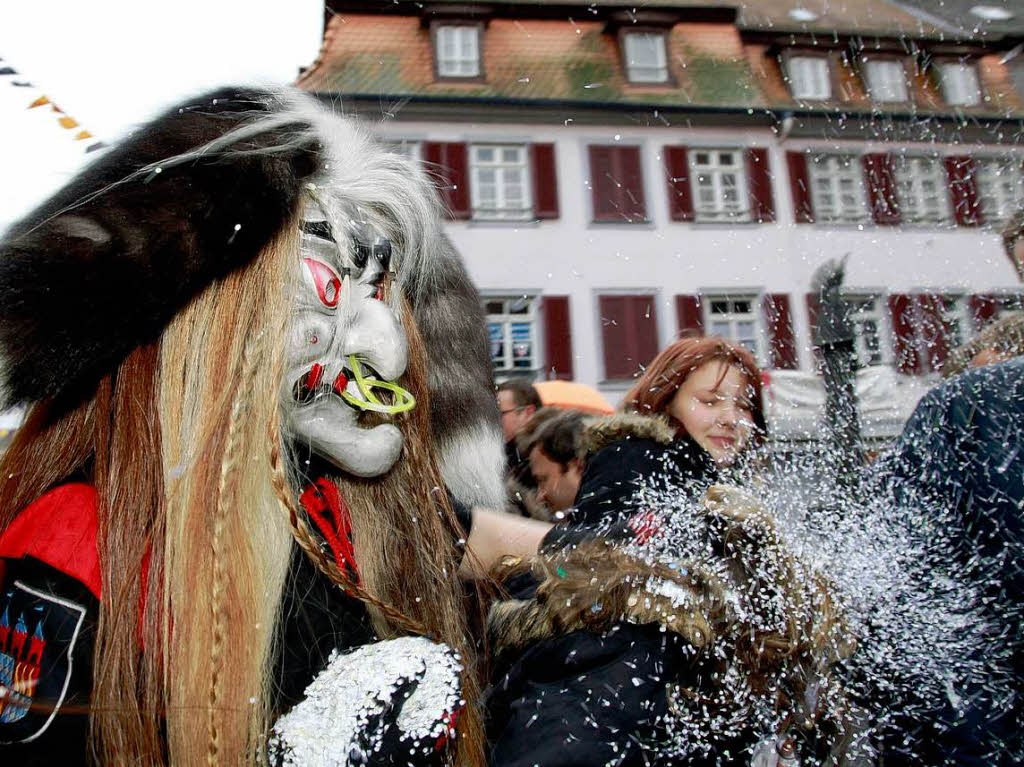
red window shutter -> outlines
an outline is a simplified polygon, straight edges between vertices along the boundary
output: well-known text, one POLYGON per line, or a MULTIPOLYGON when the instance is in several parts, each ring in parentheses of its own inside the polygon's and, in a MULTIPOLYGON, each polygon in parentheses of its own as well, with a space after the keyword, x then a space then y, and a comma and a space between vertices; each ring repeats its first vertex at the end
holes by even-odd
POLYGON ((634 323, 633 335, 635 344, 635 356, 634 363, 637 371, 642 367, 646 367, 654 358, 659 350, 657 323, 656 296, 652 295, 639 295, 632 297, 632 315, 634 323))
POLYGON ((752 148, 745 151, 747 174, 749 184, 750 204, 753 220, 760 223, 775 222, 775 213, 768 156, 768 151, 764 148, 752 148))
POLYGON ((618 296, 604 295, 599 297, 599 308, 602 333, 605 379, 625 379, 630 377, 632 369, 628 356, 627 304, 628 296, 618 296))
POLYGON ((807 167, 807 155, 802 152, 790 151, 786 153, 790 185, 794 209, 795 223, 814 223, 814 215, 809 178, 807 167))
POLYGON ((599 305, 606 379, 630 379, 658 353, 658 342, 655 297, 650 295, 601 295, 599 299, 599 305))
POLYGON ((423 150, 428 172, 434 180, 448 216, 455 219, 469 219, 471 214, 468 172, 468 155, 466 143, 457 142, 424 142, 423 150))
POLYGON ((569 296, 542 296, 541 310, 544 328, 545 366, 548 378, 555 380, 573 380, 573 364, 571 330, 571 324, 569 310, 569 296))
POLYGON ((630 221, 646 221, 647 217, 641 161, 640 147, 617 147, 617 153, 620 163, 620 181, 623 198, 623 211, 630 221))
POLYGON ((919 346, 923 345, 923 358, 926 364, 925 370, 932 372, 940 371, 950 351, 948 333, 943 319, 942 300, 939 295, 917 295, 918 314, 917 331, 919 346))
POLYGON ((794 331, 790 307, 789 296, 785 294, 766 294, 762 300, 762 309, 767 327, 770 335, 770 359, 772 368, 786 370, 792 370, 797 369, 798 365, 794 331))
POLYGON ((692 221, 695 217, 688 161, 688 155, 686 146, 664 146, 663 151, 668 191, 669 210, 671 221, 692 221))
POLYGON ((912 374, 920 372, 920 360, 917 347, 918 342, 915 327, 915 302, 913 296, 902 294, 892 294, 888 299, 893 331, 893 347, 895 351, 897 368, 901 373, 912 374))
POLYGON ((594 221, 634 222, 646 220, 646 211, 640 153, 639 147, 619 146, 592 146, 588 147, 589 152, 594 216, 594 221))
POLYGON ((997 317, 998 313, 998 304, 993 296, 980 294, 976 294, 969 297, 969 308, 974 331, 980 331, 997 317))
POLYGON ((555 147, 554 143, 535 143, 530 145, 534 214, 537 219, 557 219, 559 215, 559 205, 557 179, 555 147))
POLYGON ((701 303, 699 295, 675 295, 679 337, 699 337, 704 335, 704 328, 701 303))
POLYGON ((980 226, 983 222, 975 176, 975 162, 971 157, 963 156, 945 158, 945 163, 950 186, 951 199, 956 223, 960 226, 980 226))
POLYGON ((595 221, 619 221, 623 219, 619 211, 621 194, 618 186, 615 181, 615 169, 613 163, 613 146, 588 146, 593 207, 593 216, 595 221))
POLYGON ((877 154, 866 154, 862 157, 866 184, 868 189, 872 213, 875 223, 882 225, 895 225, 900 223, 901 219, 896 188, 895 171, 894 164, 891 156, 883 153, 877 154))

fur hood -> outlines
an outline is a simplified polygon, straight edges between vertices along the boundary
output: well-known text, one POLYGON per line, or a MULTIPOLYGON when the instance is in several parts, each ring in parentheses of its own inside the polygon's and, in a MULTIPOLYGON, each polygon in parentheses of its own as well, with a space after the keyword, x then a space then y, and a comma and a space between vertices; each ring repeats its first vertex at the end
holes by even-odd
POLYGON ((586 419, 581 440, 581 447, 584 453, 593 454, 614 442, 625 438, 648 439, 667 446, 675 439, 675 431, 665 416, 649 416, 632 413, 619 413, 611 416, 586 419))

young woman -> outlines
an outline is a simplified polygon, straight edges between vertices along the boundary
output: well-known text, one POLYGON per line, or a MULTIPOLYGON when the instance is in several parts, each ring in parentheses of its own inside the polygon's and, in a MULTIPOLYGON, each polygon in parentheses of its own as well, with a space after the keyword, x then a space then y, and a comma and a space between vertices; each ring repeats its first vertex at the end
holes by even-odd
POLYGON ((592 424, 585 433, 586 465, 571 521, 572 526, 602 524, 621 519, 634 511, 633 498, 640 483, 664 481, 683 486, 695 497, 717 480, 721 469, 736 465, 751 447, 761 444, 767 432, 762 405, 760 372, 752 355, 745 348, 718 337, 679 339, 660 352, 624 399, 624 413, 592 424))
POLYGON ((789 550, 769 514, 739 490, 714 485, 723 469, 736 466, 765 436, 759 371, 749 352, 720 338, 679 340, 660 353, 629 393, 622 414, 591 422, 585 430, 586 465, 570 519, 545 535, 531 571, 506 574, 505 585, 514 598, 491 608, 488 625, 508 637, 507 626, 516 626, 516 646, 491 640, 494 674, 487 708, 494 764, 711 765, 809 763, 853 764, 851 744, 859 734, 842 689, 831 677, 832 663, 852 651, 829 585, 789 550), (667 573, 679 574, 664 590, 659 585, 667 573), (653 490, 642 502, 636 495, 644 486, 653 490))

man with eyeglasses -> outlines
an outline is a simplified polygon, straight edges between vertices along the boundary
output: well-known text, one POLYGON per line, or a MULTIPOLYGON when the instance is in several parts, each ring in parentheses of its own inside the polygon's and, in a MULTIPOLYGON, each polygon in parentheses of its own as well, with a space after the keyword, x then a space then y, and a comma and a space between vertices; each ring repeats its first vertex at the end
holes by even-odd
POLYGON ((538 409, 542 407, 540 396, 530 382, 522 379, 514 378, 497 385, 496 394, 505 442, 506 462, 506 475, 508 479, 509 501, 525 516, 530 516, 524 498, 537 486, 531 473, 528 456, 521 455, 516 445, 516 438, 524 429, 538 409))

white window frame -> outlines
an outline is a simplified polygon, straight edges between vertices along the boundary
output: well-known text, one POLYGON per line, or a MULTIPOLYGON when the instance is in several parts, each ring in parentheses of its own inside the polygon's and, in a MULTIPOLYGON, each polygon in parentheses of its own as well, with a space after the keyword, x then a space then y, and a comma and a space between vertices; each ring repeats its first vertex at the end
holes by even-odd
POLYGON ((472 218, 479 220, 531 220, 533 216, 529 154, 527 144, 500 144, 480 143, 470 145, 470 163, 472 218), (518 171, 520 178, 519 184, 521 194, 517 203, 509 193, 515 182, 508 180, 513 171, 518 171), (481 191, 486 186, 494 186, 494 199, 485 203, 481 198, 481 191), (493 152, 495 159, 481 160, 481 152, 489 150, 493 152), (519 156, 515 161, 505 160, 505 154, 511 150, 519 156), (485 174, 489 174, 495 179, 491 182, 483 180, 485 174))
POLYGON ((973 324, 969 306, 969 296, 962 294, 948 293, 937 296, 941 302, 941 317, 943 324, 943 330, 949 343, 949 352, 969 342, 974 334, 973 324), (948 335, 950 326, 954 321, 958 328, 959 339, 952 338, 948 335))
POLYGON ((903 155, 896 160, 895 179, 901 219, 902 224, 946 224, 952 222, 952 214, 950 200, 949 180, 942 159, 937 157, 920 155, 903 155), (929 195, 925 188, 929 182, 935 185, 934 195, 929 195))
POLYGON ((874 101, 880 103, 903 103, 909 101, 909 92, 905 67, 903 61, 891 59, 868 59, 863 63, 864 71, 864 80, 870 98, 874 101))
POLYGON ((697 221, 718 221, 739 222, 751 220, 750 202, 746 174, 745 149, 733 147, 698 147, 690 148, 688 157, 693 204, 697 221), (726 203, 724 192, 730 188, 736 189, 736 200, 734 204, 726 203), (730 165, 721 164, 722 154, 731 154, 735 161, 730 165), (710 201, 703 199, 702 190, 709 190, 712 197, 710 201), (734 187, 725 182, 729 175, 734 175, 734 187), (707 155, 707 162, 700 162, 701 155, 707 155))
POLYGON ((667 83, 669 79, 667 59, 667 41, 664 33, 653 31, 632 31, 624 33, 622 38, 623 54, 627 78, 630 83, 645 84, 667 83), (653 53, 653 61, 637 62, 638 54, 653 53), (653 42, 653 48, 645 48, 644 46, 653 42))
POLYGON ((975 174, 980 207, 985 224, 999 227, 1007 221, 1024 201, 1024 175, 1021 168, 1021 157, 1012 155, 1008 157, 976 157, 975 174), (1016 178, 1002 178, 1002 173, 1013 173, 1016 178))
POLYGON ((438 24, 435 28, 435 52, 438 76, 444 78, 474 78, 481 76, 481 53, 480 26, 476 24, 438 24))
POLYGON ((873 291, 843 292, 843 298, 850 308, 850 319, 855 329, 855 351, 859 366, 864 367, 882 366, 891 364, 892 354, 891 333, 885 294, 873 291), (866 322, 873 322, 877 341, 877 349, 875 353, 869 348, 864 328, 866 322), (873 300, 873 306, 866 308, 860 304, 873 300), (873 354, 877 354, 877 361, 872 361, 873 354))
POLYGON ((864 181, 862 158, 857 155, 814 152, 809 154, 807 163, 811 197, 815 220, 824 223, 864 223, 870 219, 866 185, 864 181), (852 202, 846 199, 852 196, 852 202))
POLYGON ((744 345, 753 355, 760 365, 764 366, 767 348, 761 306, 762 295, 755 293, 701 292, 700 297, 705 328, 709 336, 721 336, 735 343, 744 345), (753 322, 753 336, 738 332, 740 323, 753 322), (727 302, 726 312, 713 312, 715 302, 727 302), (739 302, 749 302, 749 312, 736 311, 739 302), (755 348, 743 342, 749 340, 755 348), (727 326, 728 332, 722 330, 723 325, 727 326))
POLYGON ((494 375, 508 377, 524 375, 534 376, 543 366, 542 353, 539 347, 538 309, 539 297, 534 294, 503 294, 485 295, 480 297, 488 334, 488 351, 494 375), (529 324, 527 343, 533 354, 527 355, 529 364, 525 366, 514 365, 516 357, 514 345, 518 342, 513 336, 513 325, 523 323, 529 324), (501 325, 501 342, 503 346, 502 364, 495 364, 495 357, 491 350, 493 325, 501 325), (502 302, 503 310, 499 313, 492 313, 488 304, 502 302), (525 312, 511 311, 516 304, 523 304, 526 308, 525 312))
POLYGON ((941 92, 946 103, 953 106, 976 106, 980 104, 982 99, 981 86, 976 65, 972 62, 960 61, 948 61, 938 63, 939 81, 941 92))
POLYGON ((826 56, 795 54, 789 56, 786 62, 786 70, 788 75, 790 91, 794 99, 805 100, 826 100, 832 98, 830 62, 826 56))

